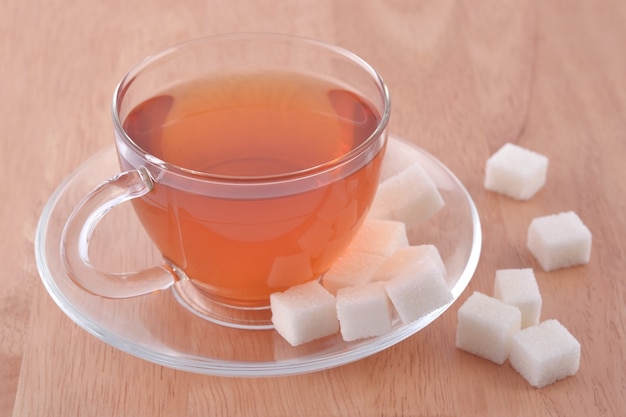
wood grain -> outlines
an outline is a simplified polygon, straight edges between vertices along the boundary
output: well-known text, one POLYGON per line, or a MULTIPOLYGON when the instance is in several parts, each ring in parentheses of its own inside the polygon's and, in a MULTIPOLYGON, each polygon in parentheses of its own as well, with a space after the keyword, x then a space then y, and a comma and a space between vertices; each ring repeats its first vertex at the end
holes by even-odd
POLYGON ((483 1, 455 0, 246 1, 154 0, 121 1, 9 0, 0 4, 0 165, 6 178, 0 184, 5 203, 0 205, 0 255, 3 265, 0 282, 0 416, 216 415, 441 416, 622 415, 626 405, 626 292, 623 276, 626 248, 626 181, 623 167, 626 155, 626 3, 616 0, 483 1), (371 357, 335 369, 304 375, 278 378, 236 379, 189 374, 150 364, 104 344, 72 323, 56 306, 39 281, 33 253, 33 237, 41 209, 59 182, 84 160, 113 141, 108 105, 113 88, 124 72, 144 56, 176 42, 206 34, 239 31, 273 31, 314 37, 347 47, 374 64, 390 86, 393 102, 392 132, 414 141, 446 163, 466 185, 477 204, 483 224, 483 251, 477 272, 461 302, 473 291, 492 292, 496 268, 534 267, 543 297, 542 319, 558 318, 582 344, 581 370, 575 376, 541 389, 532 388, 508 364, 497 366, 454 348, 457 304, 429 327, 405 341, 371 357), (566 210, 575 210, 594 234, 590 264, 545 274, 525 248, 526 227, 534 217, 566 210), (551 158, 547 184, 533 199, 520 203, 483 189, 484 163, 507 140, 542 153, 551 158))

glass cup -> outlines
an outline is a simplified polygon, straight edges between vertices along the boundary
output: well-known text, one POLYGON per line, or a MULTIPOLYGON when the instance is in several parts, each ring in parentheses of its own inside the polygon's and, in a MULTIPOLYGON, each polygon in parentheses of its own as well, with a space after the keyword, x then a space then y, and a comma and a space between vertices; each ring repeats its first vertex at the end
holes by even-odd
POLYGON ((374 197, 386 144, 390 105, 388 90, 378 73, 362 59, 343 49, 312 40, 281 35, 235 34, 208 37, 190 41, 149 57, 132 69, 115 89, 112 106, 116 148, 122 172, 89 193, 69 217, 62 236, 62 255, 68 275, 85 290, 109 298, 134 297, 170 288, 179 302, 203 318, 231 327, 250 328, 270 328, 269 294, 320 278, 345 249, 363 221, 374 197), (130 200, 138 218, 163 257, 161 263, 145 270, 128 273, 109 273, 97 269, 89 260, 89 240, 100 221, 110 209, 130 200))

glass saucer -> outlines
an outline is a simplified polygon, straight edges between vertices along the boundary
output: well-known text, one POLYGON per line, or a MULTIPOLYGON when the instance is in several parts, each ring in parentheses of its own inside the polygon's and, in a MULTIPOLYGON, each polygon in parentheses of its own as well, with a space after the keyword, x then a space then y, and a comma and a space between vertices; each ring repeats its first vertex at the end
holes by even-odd
MULTIPOLYGON (((115 148, 111 146, 94 155, 63 181, 48 201, 41 215, 35 238, 35 252, 38 269, 46 289, 64 313, 86 331, 108 344, 137 357, 164 366, 194 373, 224 376, 250 377, 292 375, 322 370, 353 362, 383 350, 411 336, 435 320, 460 296, 472 278, 479 259, 482 239, 478 213, 470 195, 451 171, 435 158, 416 146, 395 138, 390 138, 390 142, 404 146, 431 176, 446 204, 434 217, 409 231, 409 239, 412 244, 430 243, 438 247, 447 269, 449 286, 454 299, 451 303, 407 325, 395 319, 392 331, 381 336, 346 342, 337 334, 296 347, 291 346, 273 330, 249 330, 224 327, 198 317, 178 303, 171 289, 129 299, 105 299, 82 290, 66 274, 60 254, 60 243, 63 227, 72 209, 85 194, 104 180, 119 172, 115 148)), ((159 255, 141 228, 129 204, 124 204, 107 215, 92 238, 90 257, 97 267, 119 270, 120 266, 132 270, 156 264, 159 260, 159 255)))

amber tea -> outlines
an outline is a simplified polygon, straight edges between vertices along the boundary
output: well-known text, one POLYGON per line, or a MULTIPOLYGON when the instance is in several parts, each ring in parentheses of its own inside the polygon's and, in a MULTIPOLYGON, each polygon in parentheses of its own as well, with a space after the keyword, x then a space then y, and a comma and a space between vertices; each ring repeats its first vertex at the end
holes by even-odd
MULTIPOLYGON (((61 254, 66 272, 80 288, 106 298, 144 297, 166 289, 189 312, 217 324, 242 329, 268 329, 273 327, 268 295, 294 285, 320 278, 346 248, 365 218, 376 191, 385 146, 391 107, 388 90, 378 73, 364 60, 340 47, 305 38, 268 34, 222 34, 188 41, 146 57, 128 72, 117 85, 111 102, 116 149, 122 171, 89 192, 74 208, 62 231, 61 254), (161 261, 138 271, 112 272, 96 268, 89 259, 90 241, 102 218, 128 200, 133 204, 138 218, 163 256, 161 261)), ((141 257, 145 248, 137 248, 135 255, 141 257)))
POLYGON ((266 304, 270 293, 319 277, 348 245, 365 215, 376 189, 383 151, 371 154, 371 162, 358 167, 335 168, 313 187, 301 191, 290 178, 317 174, 364 143, 377 130, 381 117, 375 106, 358 94, 330 81, 301 73, 275 72, 252 72, 202 78, 180 84, 137 105, 124 120, 124 129, 133 142, 146 152, 157 158, 217 184, 244 185, 257 182, 272 182, 284 191, 274 196, 229 194, 198 194, 156 182, 152 192, 133 202, 138 215, 152 239, 167 260, 183 270, 206 293, 227 303, 247 305, 266 304))

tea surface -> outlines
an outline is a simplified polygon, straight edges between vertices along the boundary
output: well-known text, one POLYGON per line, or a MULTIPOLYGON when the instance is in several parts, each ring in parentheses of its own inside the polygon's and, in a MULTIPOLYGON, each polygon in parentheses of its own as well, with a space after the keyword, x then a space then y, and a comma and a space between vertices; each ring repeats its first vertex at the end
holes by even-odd
POLYGON ((207 78, 184 84, 142 103, 131 112, 125 122, 125 129, 138 145, 158 158, 181 167, 206 173, 228 176, 273 176, 310 168, 335 160, 359 145, 373 133, 380 117, 369 103, 357 95, 321 79, 293 74, 267 72, 207 78))

